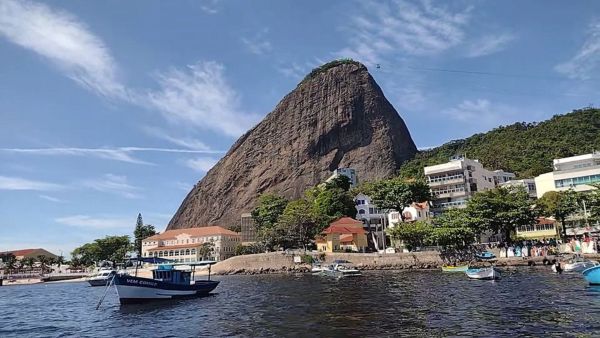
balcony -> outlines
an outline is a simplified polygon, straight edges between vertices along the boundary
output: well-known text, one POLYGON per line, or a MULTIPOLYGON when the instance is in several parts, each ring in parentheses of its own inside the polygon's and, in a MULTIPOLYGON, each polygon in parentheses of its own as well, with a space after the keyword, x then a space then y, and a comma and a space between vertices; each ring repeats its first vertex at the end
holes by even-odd
POLYGON ((447 178, 440 178, 432 179, 428 181, 428 185, 431 187, 435 187, 440 186, 452 184, 459 184, 464 183, 464 176, 460 175, 461 176, 451 176, 447 178))
POLYGON ((433 192, 435 198, 448 198, 461 197, 466 196, 466 191, 462 190, 458 190, 456 191, 451 191, 443 192, 439 193, 433 192))

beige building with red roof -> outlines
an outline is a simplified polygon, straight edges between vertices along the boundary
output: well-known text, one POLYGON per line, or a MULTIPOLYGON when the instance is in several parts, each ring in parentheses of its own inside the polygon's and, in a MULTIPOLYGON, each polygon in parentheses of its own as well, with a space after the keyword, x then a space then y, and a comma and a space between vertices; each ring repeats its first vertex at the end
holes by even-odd
POLYGON ((14 255, 17 260, 21 260, 25 258, 32 257, 36 259, 37 259, 38 256, 46 256, 44 257, 56 259, 58 258, 58 256, 42 248, 36 248, 34 249, 25 249, 9 251, 4 252, 0 252, 0 254, 4 254, 11 253, 14 255))
POLYGON ((170 230, 147 238, 142 241, 142 257, 159 257, 183 263, 188 262, 195 262, 203 260, 213 260, 220 261, 228 258, 234 256, 236 246, 241 243, 240 234, 218 226, 210 226, 206 227, 201 227, 184 229, 170 230), (201 247, 206 243, 212 243, 214 247, 212 254, 207 257, 202 257, 202 252, 201 247))
POLYGON ((322 252, 350 251, 357 252, 364 252, 367 246, 367 239, 366 232, 363 227, 363 223, 349 217, 343 217, 331 223, 329 227, 324 230, 321 237, 316 238, 317 249, 322 252))

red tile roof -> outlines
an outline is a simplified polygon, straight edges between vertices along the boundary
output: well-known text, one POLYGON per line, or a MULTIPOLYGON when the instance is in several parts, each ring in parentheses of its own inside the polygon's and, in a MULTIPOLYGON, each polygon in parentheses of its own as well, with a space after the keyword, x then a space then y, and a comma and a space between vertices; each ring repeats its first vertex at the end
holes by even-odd
POLYGON ((15 257, 18 257, 25 256, 33 254, 49 256, 51 255, 53 256, 57 256, 52 253, 42 248, 36 248, 34 249, 25 249, 0 252, 0 254, 12 253, 15 257))
POLYGON ((175 239, 179 235, 183 234, 187 234, 193 237, 198 237, 218 235, 229 235, 234 236, 239 234, 230 230, 223 228, 219 226, 209 226, 205 227, 199 227, 182 229, 172 230, 168 230, 160 234, 155 235, 144 239, 144 241, 151 240, 156 240, 175 239))
POLYGON ((537 224, 554 224, 555 222, 556 221, 547 218, 541 217, 540 216, 537 220, 537 224))
POLYGON ((349 217, 343 217, 331 223, 329 227, 325 229, 322 233, 325 234, 364 234, 367 232, 363 228, 363 223, 349 217))
POLYGON ((421 209, 422 210, 427 208, 428 206, 428 202, 423 202, 421 203, 413 203, 414 207, 418 209, 421 209))
POLYGON ((363 226, 363 224, 362 222, 349 217, 342 217, 337 220, 331 223, 330 226, 363 226))
POLYGON ((344 234, 340 236, 340 242, 343 243, 349 243, 353 242, 353 235, 351 234, 344 234))

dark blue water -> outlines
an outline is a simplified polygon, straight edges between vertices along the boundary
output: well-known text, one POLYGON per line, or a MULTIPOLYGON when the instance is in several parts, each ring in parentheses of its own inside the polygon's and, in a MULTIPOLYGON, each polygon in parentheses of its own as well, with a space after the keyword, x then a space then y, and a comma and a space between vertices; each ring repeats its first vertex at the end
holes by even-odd
POLYGON ((600 288, 589 287, 579 275, 557 275, 545 270, 524 268, 513 272, 505 272, 502 281, 470 281, 462 273, 446 274, 436 271, 404 271, 366 272, 362 277, 339 279, 307 275, 224 276, 214 295, 203 298, 140 306, 119 306, 113 289, 99 310, 94 309, 105 288, 92 288, 83 283, 42 284, 26 286, 0 287, 0 337, 193 337, 238 336, 242 337, 293 336, 301 337, 324 336, 526 336, 600 336, 600 288))

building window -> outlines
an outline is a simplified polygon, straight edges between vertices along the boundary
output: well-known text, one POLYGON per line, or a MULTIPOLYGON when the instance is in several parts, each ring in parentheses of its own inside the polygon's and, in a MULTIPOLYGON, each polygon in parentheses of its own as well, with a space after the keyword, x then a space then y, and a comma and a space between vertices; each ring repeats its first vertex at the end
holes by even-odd
POLYGON ((360 209, 358 213, 362 215, 365 214, 365 210, 364 209, 360 209))
POLYGON ((196 253, 196 249, 192 249, 191 252, 192 255, 195 255, 196 253))
POLYGON ((185 255, 190 255, 190 249, 186 249, 185 251, 185 255))
POLYGON ((173 256, 173 250, 170 250, 169 252, 169 256, 173 256))

